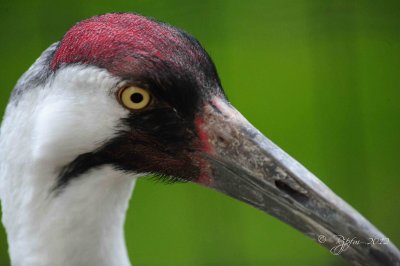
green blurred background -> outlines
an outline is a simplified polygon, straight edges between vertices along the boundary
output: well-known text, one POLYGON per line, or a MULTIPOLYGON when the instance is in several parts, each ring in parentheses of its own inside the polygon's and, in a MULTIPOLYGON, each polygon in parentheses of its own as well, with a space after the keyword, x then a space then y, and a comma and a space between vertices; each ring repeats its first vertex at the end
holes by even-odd
MULTIPOLYGON (((362 213, 388 236, 395 244, 400 245, 400 176, 399 172, 400 128, 400 1, 351 1, 347 0, 329 1, 314 0, 272 1, 193 1, 183 0, 167 1, 145 0, 83 1, 73 0, 60 2, 52 0, 14 1, 0 0, 0 48, 1 68, 0 106, 3 111, 12 88, 18 78, 49 45, 62 37, 64 32, 76 22, 96 14, 120 11, 132 11, 153 17, 184 29, 196 36, 209 52, 215 61, 225 89, 232 103, 266 135, 317 175, 337 193, 362 213)), ((290 227, 242 203, 193 184, 166 185, 145 180, 139 180, 131 202, 126 225, 126 237, 131 259, 135 265, 344 265, 343 261, 290 227)), ((9 265, 5 232, 0 233, 0 265, 9 265)))

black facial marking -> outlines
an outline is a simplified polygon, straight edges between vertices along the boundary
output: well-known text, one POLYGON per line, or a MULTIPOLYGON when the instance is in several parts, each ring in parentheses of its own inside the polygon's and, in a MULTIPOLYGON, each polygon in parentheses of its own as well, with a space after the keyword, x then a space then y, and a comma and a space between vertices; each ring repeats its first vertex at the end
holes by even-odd
MULTIPOLYGON (((149 106, 139 111, 132 111, 129 116, 121 120, 124 130, 119 130, 115 137, 96 150, 78 156, 61 170, 57 183, 56 188, 65 187, 68 183, 91 169, 104 165, 111 165, 119 170, 136 173, 149 173, 173 180, 191 180, 199 177, 202 158, 197 158, 197 152, 200 146, 194 123, 196 116, 202 109, 203 104, 210 101, 213 96, 225 97, 220 82, 215 66, 210 57, 195 38, 185 32, 163 23, 159 23, 160 27, 172 32, 175 38, 153 38, 158 42, 138 50, 129 48, 122 51, 113 53, 115 58, 100 58, 89 63, 98 67, 107 69, 112 74, 131 84, 148 90, 152 95, 152 101, 149 106)), ((137 103, 143 100, 143 96, 139 94, 132 94, 131 101, 137 103)), ((121 47, 117 43, 114 47, 121 47)))
POLYGON ((103 165, 110 165, 119 170, 127 172, 142 173, 148 173, 158 176, 161 180, 165 180, 170 182, 177 181, 189 181, 197 177, 200 171, 199 166, 200 158, 196 158, 195 152, 199 148, 195 131, 193 120, 188 120, 184 118, 175 110, 169 107, 155 107, 145 111, 137 113, 133 112, 127 117, 120 122, 130 129, 119 131, 116 137, 104 144, 96 151, 79 155, 77 158, 63 168, 60 172, 55 189, 58 190, 66 187, 69 182, 77 178, 88 171, 103 165))
POLYGON ((57 182, 53 189, 56 191, 60 191, 63 188, 67 186, 70 181, 76 178, 90 170, 105 164, 107 158, 103 158, 100 153, 86 153, 78 156, 70 163, 67 166, 63 167, 58 177, 57 182))

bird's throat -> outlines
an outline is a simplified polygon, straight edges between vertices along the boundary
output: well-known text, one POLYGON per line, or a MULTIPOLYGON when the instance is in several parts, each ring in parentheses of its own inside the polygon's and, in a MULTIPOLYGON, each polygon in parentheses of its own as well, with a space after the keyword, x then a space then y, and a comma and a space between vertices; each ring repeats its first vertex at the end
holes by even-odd
MULTIPOLYGON (((126 249, 123 229, 128 202, 134 185, 135 179, 115 170, 109 165, 92 170, 72 182, 57 195, 49 193, 49 190, 40 191, 37 187, 29 185, 8 195, 3 195, 3 222, 6 228, 12 265, 30 265, 34 266, 53 265, 70 265, 125 266, 130 265, 126 249)), ((34 180, 31 176, 28 180, 34 180)))
POLYGON ((72 265, 123 266, 130 265, 125 246, 123 228, 127 206, 135 181, 135 175, 123 173, 106 164, 92 168, 79 176, 54 194, 54 188, 59 178, 61 169, 80 155, 97 149, 99 145, 113 136, 120 119, 127 111, 116 104, 114 98, 103 92, 114 86, 116 79, 98 68, 66 67, 49 80, 46 69, 49 59, 56 46, 52 45, 21 78, 18 82, 2 122, 0 136, 0 195, 2 207, 2 221, 7 233, 10 257, 13 266, 31 265, 36 266, 72 265), (90 99, 97 99, 94 103, 90 105, 90 99), (80 87, 85 88, 85 93, 81 93, 80 87), (103 110, 107 110, 106 114, 99 115, 103 110))

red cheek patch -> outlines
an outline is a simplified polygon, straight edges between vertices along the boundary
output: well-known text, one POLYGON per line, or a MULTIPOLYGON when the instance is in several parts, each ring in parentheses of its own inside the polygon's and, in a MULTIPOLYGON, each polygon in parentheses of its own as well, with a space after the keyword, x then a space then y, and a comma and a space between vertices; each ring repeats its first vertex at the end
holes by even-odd
MULTIPOLYGON (((195 124, 196 130, 199 140, 199 145, 200 150, 208 154, 212 154, 214 150, 212 146, 209 141, 209 137, 204 127, 205 123, 204 119, 202 116, 198 116, 195 120, 195 124)), ((202 158, 202 159, 199 160, 200 168, 200 174, 195 182, 205 186, 210 186, 212 182, 212 178, 210 176, 210 170, 208 162, 202 158)))
POLYGON ((197 118, 196 116, 195 122, 196 130, 200 141, 200 145, 202 150, 207 153, 212 153, 213 151, 213 149, 209 141, 209 137, 207 133, 204 128, 204 126, 205 122, 203 117, 199 116, 197 118))
POLYGON ((201 175, 200 175, 198 179, 197 178, 196 183, 198 183, 205 186, 210 186, 212 180, 211 179, 209 176, 210 175, 203 174, 201 175))

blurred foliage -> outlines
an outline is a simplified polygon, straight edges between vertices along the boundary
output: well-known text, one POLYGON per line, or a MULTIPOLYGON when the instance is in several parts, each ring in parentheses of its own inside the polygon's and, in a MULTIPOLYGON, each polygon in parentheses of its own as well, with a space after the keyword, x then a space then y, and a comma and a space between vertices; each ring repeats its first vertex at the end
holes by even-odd
MULTIPOLYGON (((60 39, 65 31, 76 22, 96 14, 121 11, 132 11, 156 18, 186 30, 198 38, 214 59, 226 91, 232 103, 254 124, 271 139, 315 173, 339 195, 350 203, 386 234, 394 244, 400 245, 400 177, 399 173, 400 125, 400 1, 349 0, 329 1, 311 0, 255 1, 188 1, 124 0, 104 1, 0 0, 0 57, 2 61, 0 99, 0 106, 3 111, 11 90, 17 79, 50 44, 60 39)), ((342 260, 290 227, 246 205, 193 184, 164 185, 141 179, 137 184, 131 203, 126 224, 126 235, 131 259, 135 265, 345 265, 342 260)), ((5 232, 0 233, 0 265, 9 265, 5 232)))

